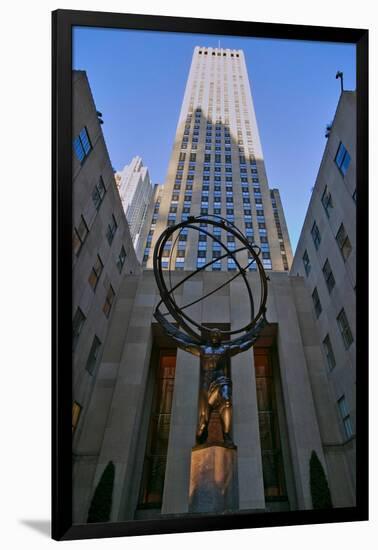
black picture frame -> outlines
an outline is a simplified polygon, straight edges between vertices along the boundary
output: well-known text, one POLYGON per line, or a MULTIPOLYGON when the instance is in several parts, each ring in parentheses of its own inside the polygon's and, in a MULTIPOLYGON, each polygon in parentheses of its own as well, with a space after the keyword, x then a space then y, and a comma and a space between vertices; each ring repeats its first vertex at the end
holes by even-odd
POLYGON ((257 527, 356 521, 368 520, 368 254, 368 30, 356 29, 203 19, 67 10, 57 10, 52 13, 52 191, 52 274, 53 278, 52 293, 52 416, 52 537, 56 540, 65 540, 165 533, 235 529, 257 527), (187 33, 196 33, 349 43, 356 45, 357 57, 357 240, 359 260, 357 264, 357 354, 360 367, 357 371, 357 490, 357 503, 355 508, 336 508, 327 511, 315 510, 259 514, 239 513, 235 515, 173 518, 112 523, 72 524, 71 444, 72 436, 70 423, 71 411, 71 330, 72 316, 71 311, 72 182, 71 172, 72 152, 71 76, 72 66, 72 30, 73 26, 82 26, 187 33))

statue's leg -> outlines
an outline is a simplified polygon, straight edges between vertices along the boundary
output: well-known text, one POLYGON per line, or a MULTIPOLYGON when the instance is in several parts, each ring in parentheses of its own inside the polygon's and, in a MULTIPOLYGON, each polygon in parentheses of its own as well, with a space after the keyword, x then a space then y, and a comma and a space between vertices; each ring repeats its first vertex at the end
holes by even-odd
POLYGON ((229 434, 231 430, 232 420, 232 407, 231 402, 227 401, 228 402, 225 402, 221 412, 221 416, 222 428, 224 435, 225 433, 229 434))
POLYGON ((234 445, 231 435, 232 421, 232 412, 231 389, 227 386, 223 386, 221 391, 222 397, 222 405, 220 409, 220 413, 224 442, 229 445, 234 445))
POLYGON ((207 439, 208 433, 208 425, 210 412, 210 408, 208 402, 207 392, 202 389, 199 395, 199 418, 197 432, 196 436, 196 440, 198 444, 204 443, 207 439))

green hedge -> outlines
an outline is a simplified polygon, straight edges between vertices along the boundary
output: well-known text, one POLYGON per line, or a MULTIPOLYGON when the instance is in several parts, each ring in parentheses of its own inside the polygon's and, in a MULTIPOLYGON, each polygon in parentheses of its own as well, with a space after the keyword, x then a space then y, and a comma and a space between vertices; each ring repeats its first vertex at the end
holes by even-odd
POLYGON ((109 521, 112 507, 112 497, 115 473, 115 466, 111 460, 106 467, 97 486, 89 509, 87 523, 98 522, 105 522, 109 521))
POLYGON ((325 509, 333 507, 329 488, 326 476, 322 465, 315 451, 312 451, 310 462, 310 485, 313 508, 316 509, 325 509))

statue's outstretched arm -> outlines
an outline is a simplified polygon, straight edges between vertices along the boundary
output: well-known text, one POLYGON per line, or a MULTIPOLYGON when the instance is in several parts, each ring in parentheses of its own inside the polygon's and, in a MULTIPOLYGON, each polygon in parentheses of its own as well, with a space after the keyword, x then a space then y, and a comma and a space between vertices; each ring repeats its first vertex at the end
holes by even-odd
POLYGON ((227 354, 228 358, 236 355, 251 348, 256 341, 262 329, 267 323, 265 317, 262 317, 256 325, 247 333, 242 337, 241 337, 228 347, 227 354))
POLYGON ((236 344, 231 345, 228 347, 226 355, 230 357, 237 355, 237 354, 247 350, 252 346, 256 339, 257 338, 253 338, 244 342, 236 344))
POLYGON ((154 312, 155 319, 161 324, 168 335, 176 342, 177 346, 186 351, 195 355, 199 357, 201 354, 201 350, 200 346, 191 340, 187 335, 180 331, 170 323, 166 319, 158 310, 154 312))
POLYGON ((193 343, 189 343, 180 339, 180 338, 173 336, 172 337, 180 348, 187 352, 188 352, 200 358, 201 352, 200 346, 193 343))

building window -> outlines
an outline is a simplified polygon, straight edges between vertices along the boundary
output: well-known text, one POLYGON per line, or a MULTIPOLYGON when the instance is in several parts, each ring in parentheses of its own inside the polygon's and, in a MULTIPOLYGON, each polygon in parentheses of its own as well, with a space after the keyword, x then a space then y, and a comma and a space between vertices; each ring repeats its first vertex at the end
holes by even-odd
POLYGON ((234 259, 230 258, 228 258, 227 263, 228 271, 235 271, 236 269, 236 264, 234 259))
POLYGON ((83 163, 86 158, 89 154, 92 149, 92 147, 86 126, 80 132, 78 136, 73 140, 73 144, 74 150, 79 161, 83 163))
POLYGON ((80 334, 84 324, 86 318, 84 314, 80 308, 78 307, 74 316, 72 324, 73 331, 72 344, 72 349, 75 350, 80 334))
POLYGON ((126 258, 126 251, 123 245, 122 247, 116 263, 118 270, 121 274, 126 258))
POLYGON ((315 246, 316 250, 318 250, 321 240, 321 238, 319 230, 317 225, 315 221, 314 222, 311 231, 312 238, 315 246))
POLYGON ((281 439, 279 431, 279 419, 278 415, 273 366, 273 359, 268 348, 253 347, 256 382, 257 404, 263 473, 264 490, 266 498, 282 497, 286 495, 286 486, 284 476, 284 471, 281 447, 281 439))
POLYGON ((163 494, 168 447, 171 415, 175 375, 176 359, 176 350, 166 350, 160 350, 158 358, 154 384, 154 391, 151 412, 149 430, 143 468, 141 487, 139 498, 139 508, 161 508, 163 494))
POLYGON ((89 374, 93 375, 97 362, 98 357, 101 344, 101 343, 99 339, 95 334, 91 347, 86 364, 86 369, 89 373, 89 374))
POLYGON ((350 163, 351 158, 347 150, 341 141, 335 158, 335 162, 344 177, 346 173, 350 163))
POLYGON ((326 186, 323 193, 321 200, 322 203, 325 211, 328 218, 330 217, 330 211, 333 207, 332 197, 326 186))
POLYGON ((336 365, 336 362, 332 346, 329 335, 327 334, 323 341, 323 346, 327 360, 328 366, 330 371, 334 369, 336 365))
POLYGON ((95 186, 92 193, 92 200, 97 211, 100 207, 106 192, 106 189, 102 177, 100 177, 99 181, 95 186))
POLYGON ((312 294, 312 298, 316 316, 318 318, 320 315, 322 311, 322 307, 320 301, 318 293, 316 286, 312 294))
POLYGON ((80 404, 75 401, 74 400, 72 407, 72 432, 73 434, 78 424, 82 408, 80 404))
POLYGON ((95 291, 103 269, 103 264, 100 257, 97 254, 97 257, 95 263, 92 268, 91 272, 88 279, 90 285, 94 291, 95 291))
POLYGON ((328 292, 331 293, 335 285, 335 281, 331 268, 329 261, 327 259, 322 269, 324 278, 327 286, 328 292))
POLYGON ((74 228, 73 239, 73 250, 76 255, 78 255, 86 239, 89 232, 88 226, 87 225, 82 215, 78 226, 74 228))
POLYGON ((108 290, 105 300, 105 302, 103 308, 104 313, 107 318, 109 317, 113 302, 114 302, 115 293, 113 288, 110 284, 108 290))
POLYGON ((345 261, 349 256, 351 252, 352 248, 350 241, 346 232, 343 224, 341 224, 336 236, 336 240, 344 260, 345 261))
POLYGON ((353 434, 353 430, 351 422, 351 420, 348 407, 346 401, 344 394, 339 400, 338 398, 338 406, 343 425, 346 438, 349 439, 353 434))
POLYGON ((337 321, 338 325, 343 341, 345 349, 349 348, 353 341, 353 337, 350 328, 348 320, 344 309, 342 309, 337 318, 337 321))
POLYGON ((112 219, 108 226, 107 230, 106 237, 108 241, 109 245, 111 245, 113 241, 114 237, 115 234, 117 229, 117 224, 114 215, 112 215, 112 219))

